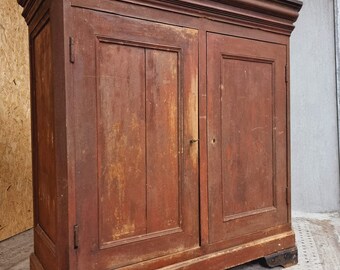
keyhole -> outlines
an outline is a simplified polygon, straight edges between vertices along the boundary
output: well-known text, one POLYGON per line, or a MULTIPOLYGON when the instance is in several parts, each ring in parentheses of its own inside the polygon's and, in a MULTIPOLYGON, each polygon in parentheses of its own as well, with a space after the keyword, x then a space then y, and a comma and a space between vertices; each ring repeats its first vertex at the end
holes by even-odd
POLYGON ((216 140, 217 139, 213 138, 212 143, 216 144, 214 143, 216 143, 216 140))

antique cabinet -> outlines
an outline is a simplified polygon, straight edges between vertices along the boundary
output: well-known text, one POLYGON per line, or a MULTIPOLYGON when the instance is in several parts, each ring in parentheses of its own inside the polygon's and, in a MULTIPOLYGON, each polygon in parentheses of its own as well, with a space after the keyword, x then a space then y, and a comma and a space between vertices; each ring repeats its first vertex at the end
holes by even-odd
POLYGON ((282 265, 288 266, 297 262, 294 234, 291 227, 290 204, 289 93, 289 39, 302 4, 296 0, 71 0, 18 0, 29 27, 30 39, 33 163, 35 220, 34 235, 34 253, 31 257, 31 269, 60 270, 87 270, 202 269, 221 270, 265 256, 270 266, 282 265))

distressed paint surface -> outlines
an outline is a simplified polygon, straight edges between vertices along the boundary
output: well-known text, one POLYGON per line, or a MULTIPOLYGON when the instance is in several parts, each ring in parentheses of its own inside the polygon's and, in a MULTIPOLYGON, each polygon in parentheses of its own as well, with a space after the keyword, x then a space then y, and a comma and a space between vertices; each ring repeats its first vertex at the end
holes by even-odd
POLYGON ((131 46, 106 43, 100 43, 98 63, 99 73, 98 111, 99 129, 98 139, 99 147, 98 168, 99 166, 100 226, 101 242, 104 244, 113 241, 179 227, 179 195, 181 182, 179 176, 178 96, 178 53, 131 46))
POLYGON ((224 219, 226 220, 248 215, 253 211, 275 206, 273 198, 273 144, 272 140, 273 132, 272 128, 273 120, 272 110, 273 106, 272 85, 272 63, 262 63, 252 59, 222 59, 221 76, 221 122, 222 157, 223 205, 224 219))
MULTIPOLYGON (((211 81, 210 73, 219 73, 218 67, 207 70, 206 62, 211 50, 206 48, 208 36, 213 33, 243 39, 243 45, 223 40, 224 51, 232 47, 242 48, 246 46, 251 57, 271 48, 259 48, 249 43, 262 41, 269 44, 282 44, 284 52, 300 5, 296 0, 285 1, 235 0, 229 2, 188 0, 170 1, 111 1, 89 0, 53 1, 19 0, 25 7, 25 15, 34 37, 45 23, 49 15, 52 30, 53 80, 55 100, 56 159, 58 186, 57 222, 58 236, 54 246, 38 225, 35 230, 35 250, 31 258, 32 269, 136 269, 224 269, 295 245, 294 235, 289 224, 277 224, 277 219, 258 218, 258 222, 267 222, 272 227, 257 232, 250 219, 248 225, 255 229, 243 230, 243 220, 219 236, 220 240, 227 234, 240 235, 240 240, 230 237, 227 242, 208 244, 206 237, 205 220, 211 219, 204 212, 209 201, 219 196, 207 196, 205 189, 215 186, 213 177, 203 179, 199 176, 205 174, 213 162, 207 158, 207 147, 198 148, 207 143, 204 133, 210 134, 210 126, 198 124, 199 115, 209 121, 204 109, 213 97, 212 93, 219 88, 220 80, 206 95, 206 83, 211 81), (135 105, 142 103, 137 97, 144 97, 141 89, 132 82, 140 76, 139 72, 129 72, 135 69, 143 71, 144 66, 122 47, 132 47, 154 52, 151 68, 157 74, 151 88, 145 87, 145 100, 152 100, 153 106, 165 97, 171 104, 175 102, 175 80, 171 75, 176 64, 175 57, 177 52, 178 104, 178 152, 173 154, 175 137, 165 133, 174 131, 175 124, 169 129, 168 125, 173 122, 174 108, 169 104, 155 109, 160 128, 155 128, 154 141, 158 143, 156 151, 161 152, 155 162, 170 169, 177 156, 181 156, 178 174, 178 191, 180 218, 180 228, 174 228, 175 223, 169 225, 169 229, 156 231, 168 223, 155 219, 155 232, 134 235, 136 227, 132 220, 134 208, 130 207, 127 212, 122 210, 131 200, 125 199, 135 193, 130 188, 138 190, 137 196, 145 196, 145 190, 149 188, 150 178, 143 190, 139 190, 139 181, 143 182, 143 177, 136 176, 129 171, 135 158, 139 158, 130 148, 139 149, 143 142, 134 139, 135 134, 143 134, 143 124, 140 131, 132 131, 141 121, 133 117, 134 112, 143 111, 135 105), (113 221, 107 233, 109 241, 100 239, 100 211, 101 195, 108 195, 105 209, 113 221), (113 56, 108 53, 98 62, 100 43, 120 45, 121 52, 129 61, 118 61, 114 59, 117 53, 109 46, 104 49, 113 52, 113 56), (116 229, 112 200, 122 204, 120 218, 126 218, 127 222, 116 229), (113 175, 100 179, 100 174, 105 172, 105 164, 98 162, 101 158, 111 165, 114 161, 113 175), (101 64, 107 65, 102 87, 98 72, 101 64), (74 46, 74 54, 67 52, 69 36, 74 46), (106 187, 100 188, 107 183, 114 182, 110 196, 106 187), (167 154, 175 157, 165 164, 162 156, 167 154), (104 117, 98 117, 98 109, 107 101, 103 107, 104 117), (125 113, 106 115, 109 110, 117 110, 125 113), (98 103, 98 96, 104 92, 108 96, 98 103), (159 89, 161 93, 153 98, 146 98, 159 89), (161 125, 167 114, 172 120, 161 125), (108 136, 108 147, 100 146, 108 136), (210 166, 201 167, 206 159, 210 166), (116 128, 115 122, 120 122, 121 128, 116 128), (120 147, 129 147, 124 153, 120 147), (127 81, 128 71, 132 76, 127 81), (118 139, 111 142, 111 136, 118 139), (169 80, 165 85, 160 82, 169 80), (111 240, 113 234, 117 240, 111 240)), ((281 177, 288 176, 286 165, 288 141, 284 130, 286 120, 279 123, 281 177)), ((172 194, 175 181, 171 178, 171 182, 154 184, 156 190, 166 190, 167 194, 158 194, 161 200, 168 200, 167 196, 172 194)), ((281 87, 278 106, 280 113, 287 108, 286 93, 281 87)), ((284 69, 281 60, 276 78, 284 82, 284 69)), ((171 198, 171 207, 167 206, 170 218, 177 204, 177 198, 171 198)), ((37 215, 40 210, 35 196, 35 207, 37 215)), ((40 76, 33 72, 33 78, 39 80, 40 76)), ((219 202, 209 204, 213 206, 223 201, 218 197, 219 202)), ((37 152, 34 147, 35 165, 37 152)), ((214 113, 215 105, 208 113, 214 113)), ((289 216, 289 208, 285 207, 285 211, 289 216)), ((149 161, 147 165, 143 171, 148 171, 149 161)), ((34 166, 35 183, 37 174, 34 166)), ((165 180, 170 172, 166 171, 165 180)), ((145 104, 145 115, 148 110, 145 104)))
POLYGON ((214 34, 208 34, 208 134, 209 138, 208 147, 209 207, 210 211, 209 224, 210 235, 209 241, 214 242, 239 238, 247 234, 256 232, 288 222, 286 190, 287 184, 287 112, 286 108, 287 96, 285 78, 286 50, 284 46, 214 34))
POLYGON ((18 5, 16 1, 10 0, 2 0, 0 3, 0 117, 0 241, 28 229, 33 226, 32 203, 31 149, 30 132, 30 110, 29 77, 28 38, 28 34, 27 27, 24 20, 21 16, 22 9, 18 5))
POLYGON ((148 148, 147 157, 147 170, 148 182, 147 189, 148 209, 147 213, 148 221, 148 232, 154 232, 179 227, 179 193, 182 182, 179 176, 178 164, 179 158, 178 131, 178 58, 177 53, 152 50, 148 50, 146 58, 147 64, 147 111, 146 115, 147 123, 147 144, 148 148))
POLYGON ((198 48, 197 31, 117 16, 104 16, 87 12, 77 13, 76 21, 80 26, 79 35, 75 36, 76 43, 85 47, 77 53, 77 68, 75 74, 77 133, 78 162, 77 189, 78 198, 77 203, 79 218, 82 222, 79 234, 80 243, 79 268, 86 269, 90 264, 99 269, 111 269, 170 254, 184 252, 198 246, 198 205, 197 144, 191 144, 190 139, 198 137, 197 130, 198 114, 197 110, 198 48), (96 43, 91 43, 95 34, 97 38, 96 43), (105 27, 112 24, 116 27, 105 27), (91 256, 95 251, 96 257, 91 256))
POLYGON ((37 189, 38 219, 38 223, 51 239, 52 241, 56 242, 56 218, 57 220, 56 205, 57 196, 56 161, 54 116, 54 93, 52 85, 52 58, 51 35, 51 24, 47 23, 34 40, 34 70, 36 78, 35 83, 35 98, 36 127, 37 155, 37 176, 36 183, 37 189))
POLYGON ((99 148, 99 184, 100 188, 99 195, 101 200, 99 204, 100 212, 100 228, 101 242, 106 243, 111 241, 146 233, 146 200, 145 187, 146 183, 145 174, 145 62, 144 49, 129 46, 101 43, 98 62, 99 70, 99 115, 99 132, 98 136, 99 148))

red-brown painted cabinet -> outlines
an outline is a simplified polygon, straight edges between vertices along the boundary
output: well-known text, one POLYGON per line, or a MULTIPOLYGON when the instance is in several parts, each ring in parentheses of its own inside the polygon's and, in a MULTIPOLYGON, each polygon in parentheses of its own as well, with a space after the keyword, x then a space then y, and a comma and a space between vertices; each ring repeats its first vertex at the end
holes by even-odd
POLYGON ((74 0, 58 1, 54 0, 21 0, 30 33, 32 122, 35 213, 35 250, 31 257, 31 269, 87 270, 202 269, 221 270, 265 256, 270 265, 287 265, 296 263, 297 255, 290 214, 289 89, 289 37, 301 6, 301 2, 294 0, 261 1, 263 0, 204 1, 74 0))

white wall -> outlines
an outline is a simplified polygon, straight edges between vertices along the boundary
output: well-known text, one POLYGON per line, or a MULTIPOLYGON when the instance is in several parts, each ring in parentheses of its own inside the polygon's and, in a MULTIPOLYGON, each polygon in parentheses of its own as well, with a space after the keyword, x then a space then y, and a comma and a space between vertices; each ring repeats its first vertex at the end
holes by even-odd
POLYGON ((339 190, 339 158, 338 154, 336 92, 334 30, 334 15, 333 0, 305 0, 301 13, 292 36, 291 47, 291 128, 292 168, 292 190, 293 210, 312 212, 323 212, 339 210, 339 190))

